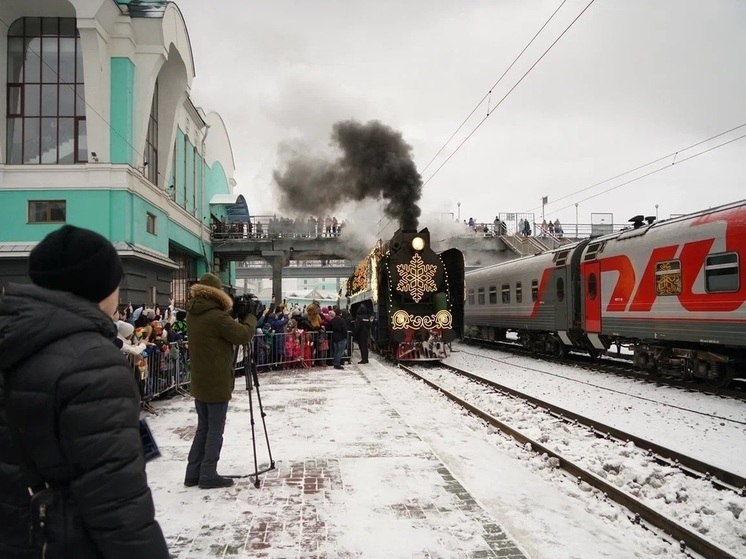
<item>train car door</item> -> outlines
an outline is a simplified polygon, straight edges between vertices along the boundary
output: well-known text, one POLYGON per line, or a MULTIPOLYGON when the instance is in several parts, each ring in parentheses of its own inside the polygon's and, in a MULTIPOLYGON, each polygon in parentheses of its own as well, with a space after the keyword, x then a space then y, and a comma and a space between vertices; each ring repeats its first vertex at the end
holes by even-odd
POLYGON ((588 333, 601 333, 601 297, 600 264, 597 260, 582 265, 583 272, 582 276, 585 316, 584 314, 585 331, 588 333))
POLYGON ((559 332, 568 330, 568 305, 571 299, 570 287, 569 280, 568 267, 564 266, 555 269, 552 275, 553 287, 555 294, 555 306, 554 310, 555 324, 555 330, 559 332))

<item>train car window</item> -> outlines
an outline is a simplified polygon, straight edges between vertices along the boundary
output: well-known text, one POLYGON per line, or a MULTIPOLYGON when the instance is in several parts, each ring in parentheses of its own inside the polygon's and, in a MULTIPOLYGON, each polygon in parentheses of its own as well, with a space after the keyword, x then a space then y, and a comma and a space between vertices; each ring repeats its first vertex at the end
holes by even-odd
POLYGON ((495 286, 490 286, 489 291, 489 303, 492 304, 496 304, 497 302, 497 287, 495 286))
POLYGON ((564 266, 566 263, 568 255, 570 251, 569 250, 565 250, 558 253, 558 254, 555 261, 556 262, 556 266, 564 266))
POLYGON ((510 284, 506 283, 507 284, 502 284, 502 293, 501 291, 502 299, 502 303, 506 304, 510 303, 510 284))
POLYGON ((739 290, 739 269, 738 254, 734 252, 710 256, 707 257, 705 265, 705 279, 707 292, 734 292, 739 290))
POLYGON ((478 287, 477 301, 479 305, 484 305, 485 303, 485 289, 480 287, 479 289, 478 287))
POLYGON ((597 277, 595 273, 591 273, 588 278, 588 286, 587 284, 588 295, 591 300, 595 299, 597 295, 597 277))
POLYGON ((531 288, 532 302, 536 302, 538 299, 538 280, 534 279, 531 283, 531 288))
POLYGON ((516 286, 516 302, 518 303, 522 303, 522 283, 517 281, 516 286))
POLYGON ((562 277, 559 277, 556 282, 556 294, 557 300, 561 302, 562 301, 564 300, 565 293, 565 289, 564 280, 562 277))
POLYGON ((590 244, 587 249, 585 254, 582 261, 589 261, 595 259, 603 243, 598 243, 590 244))
POLYGON ((673 295, 679 295, 682 291, 682 285, 681 264, 679 260, 673 260, 655 263, 655 272, 656 295, 660 296, 673 295))
POLYGON ((474 305, 475 300, 474 295, 474 289, 469 289, 468 292, 468 304, 470 305, 474 305))

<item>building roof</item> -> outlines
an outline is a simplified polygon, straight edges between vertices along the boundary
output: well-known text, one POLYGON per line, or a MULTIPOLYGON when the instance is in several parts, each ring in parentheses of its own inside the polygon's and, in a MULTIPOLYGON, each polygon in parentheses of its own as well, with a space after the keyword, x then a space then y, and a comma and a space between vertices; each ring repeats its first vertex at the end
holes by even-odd
POLYGON ((212 206, 224 206, 225 208, 230 222, 234 222, 245 223, 249 221, 249 212, 247 203, 243 195, 227 194, 215 194, 211 199, 209 203, 212 206))

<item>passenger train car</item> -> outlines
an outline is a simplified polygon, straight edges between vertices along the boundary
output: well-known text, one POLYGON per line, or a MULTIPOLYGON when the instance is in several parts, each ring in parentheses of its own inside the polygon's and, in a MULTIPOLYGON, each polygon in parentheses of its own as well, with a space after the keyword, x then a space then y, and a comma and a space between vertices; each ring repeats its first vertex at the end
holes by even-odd
POLYGON ((555 250, 483 268, 466 274, 467 294, 465 309, 465 326, 474 337, 489 339, 503 339, 509 331, 515 332, 523 345, 534 350, 561 355, 568 351, 584 351, 596 356, 605 352, 613 345, 628 348, 639 368, 687 378, 699 378, 718 386, 728 385, 735 375, 746 376, 746 291, 742 263, 746 254, 746 200, 689 215, 648 224, 638 221, 633 228, 563 246, 555 250))
POLYGON ((448 344, 463 334, 464 260, 462 252, 453 248, 438 254, 431 248, 429 231, 425 228, 418 232, 414 230, 398 230, 388 242, 380 242, 356 267, 353 275, 347 282, 345 296, 348 308, 354 317, 362 305, 372 318, 371 339, 374 349, 398 361, 439 360, 447 356, 448 344))

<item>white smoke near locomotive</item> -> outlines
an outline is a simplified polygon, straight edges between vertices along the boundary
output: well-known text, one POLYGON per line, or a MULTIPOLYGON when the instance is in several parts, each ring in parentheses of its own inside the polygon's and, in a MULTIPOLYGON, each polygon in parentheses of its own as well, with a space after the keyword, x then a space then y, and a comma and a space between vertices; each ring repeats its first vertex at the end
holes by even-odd
POLYGON ((712 209, 668 220, 644 224, 641 219, 631 229, 566 245, 554 250, 479 269, 466 274, 467 293, 464 321, 468 336, 492 340, 505 339, 508 332, 516 333, 519 343, 532 350, 560 356, 569 351, 586 352, 595 356, 605 353, 612 346, 628 348, 636 366, 647 371, 690 379, 701 379, 717 386, 726 386, 737 376, 746 377, 746 285, 742 279, 741 264, 746 253, 746 200, 712 209))

